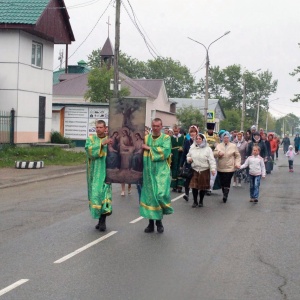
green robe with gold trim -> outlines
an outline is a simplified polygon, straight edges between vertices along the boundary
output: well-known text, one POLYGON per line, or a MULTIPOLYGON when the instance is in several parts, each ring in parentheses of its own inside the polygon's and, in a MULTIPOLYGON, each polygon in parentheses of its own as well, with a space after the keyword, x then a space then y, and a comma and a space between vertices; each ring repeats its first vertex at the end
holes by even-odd
POLYGON ((112 213, 112 209, 111 202, 112 197, 111 184, 105 183, 106 173, 106 165, 107 149, 107 145, 102 146, 102 142, 108 137, 100 138, 95 135, 91 135, 86 141, 85 148, 87 156, 87 173, 88 195, 89 205, 91 216, 95 219, 99 219, 102 214, 106 214, 108 215, 112 213))
POLYGON ((171 145, 170 136, 162 133, 158 138, 153 138, 151 134, 147 135, 145 138, 145 144, 151 148, 150 150, 144 150, 143 159, 143 182, 140 205, 140 214, 145 218, 156 220, 161 220, 164 214, 173 214, 173 209, 170 200, 170 163, 171 145))
POLYGON ((173 136, 171 137, 172 153, 171 173, 172 175, 171 184, 171 188, 175 189, 184 187, 184 180, 183 178, 179 176, 180 170, 180 165, 181 157, 183 153, 184 139, 184 135, 181 135, 177 137, 173 136))

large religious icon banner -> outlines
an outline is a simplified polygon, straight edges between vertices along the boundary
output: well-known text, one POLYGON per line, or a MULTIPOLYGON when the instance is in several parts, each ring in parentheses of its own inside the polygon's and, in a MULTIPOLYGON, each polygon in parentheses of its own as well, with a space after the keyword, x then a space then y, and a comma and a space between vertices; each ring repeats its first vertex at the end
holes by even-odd
POLYGON ((144 142, 144 135, 146 111, 146 99, 118 98, 110 99, 109 112, 109 137, 114 141, 108 148, 106 164, 106 181, 112 183, 140 183, 142 178, 143 164, 143 152, 142 145, 144 142))

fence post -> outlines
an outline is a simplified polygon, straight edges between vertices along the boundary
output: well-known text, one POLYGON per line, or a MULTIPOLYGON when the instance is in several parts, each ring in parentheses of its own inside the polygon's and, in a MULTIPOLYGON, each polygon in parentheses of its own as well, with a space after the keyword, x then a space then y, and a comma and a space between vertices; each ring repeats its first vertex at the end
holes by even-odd
POLYGON ((10 114, 10 122, 11 120, 10 125, 10 145, 14 145, 14 130, 15 116, 15 112, 14 108, 12 108, 10 114))

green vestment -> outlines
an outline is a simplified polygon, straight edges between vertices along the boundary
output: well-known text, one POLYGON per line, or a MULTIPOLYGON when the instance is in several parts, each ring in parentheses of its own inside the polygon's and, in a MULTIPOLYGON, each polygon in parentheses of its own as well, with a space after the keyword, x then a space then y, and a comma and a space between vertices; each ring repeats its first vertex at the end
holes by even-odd
POLYGON ((172 152, 171 175, 172 173, 171 188, 175 189, 180 188, 184 187, 184 179, 181 177, 179 177, 180 167, 180 163, 181 157, 183 153, 184 140, 184 136, 182 135, 179 137, 172 136, 171 138, 172 152))
POLYGON ((87 174, 88 194, 89 206, 92 218, 97 219, 103 214, 107 214, 108 215, 112 213, 112 209, 111 202, 112 197, 111 184, 105 183, 106 173, 106 167, 107 145, 102 146, 102 142, 107 138, 100 138, 95 135, 91 135, 86 141, 85 148, 87 155, 87 174))
POLYGON ((145 138, 145 144, 151 148, 150 150, 144 150, 143 159, 143 182, 140 205, 140 214, 145 218, 156 220, 161 220, 164 214, 172 214, 173 212, 170 201, 170 162, 169 162, 171 151, 171 147, 170 136, 162 133, 158 138, 153 138, 151 134, 147 135, 145 138))

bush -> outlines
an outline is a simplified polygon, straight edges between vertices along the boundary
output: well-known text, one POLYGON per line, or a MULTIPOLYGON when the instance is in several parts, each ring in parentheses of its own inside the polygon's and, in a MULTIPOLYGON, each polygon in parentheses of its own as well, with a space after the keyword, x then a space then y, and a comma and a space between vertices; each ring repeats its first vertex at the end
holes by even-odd
POLYGON ((69 144, 71 148, 72 147, 75 147, 75 145, 71 140, 71 139, 65 137, 60 134, 59 132, 55 131, 51 133, 51 143, 60 144, 69 144))

